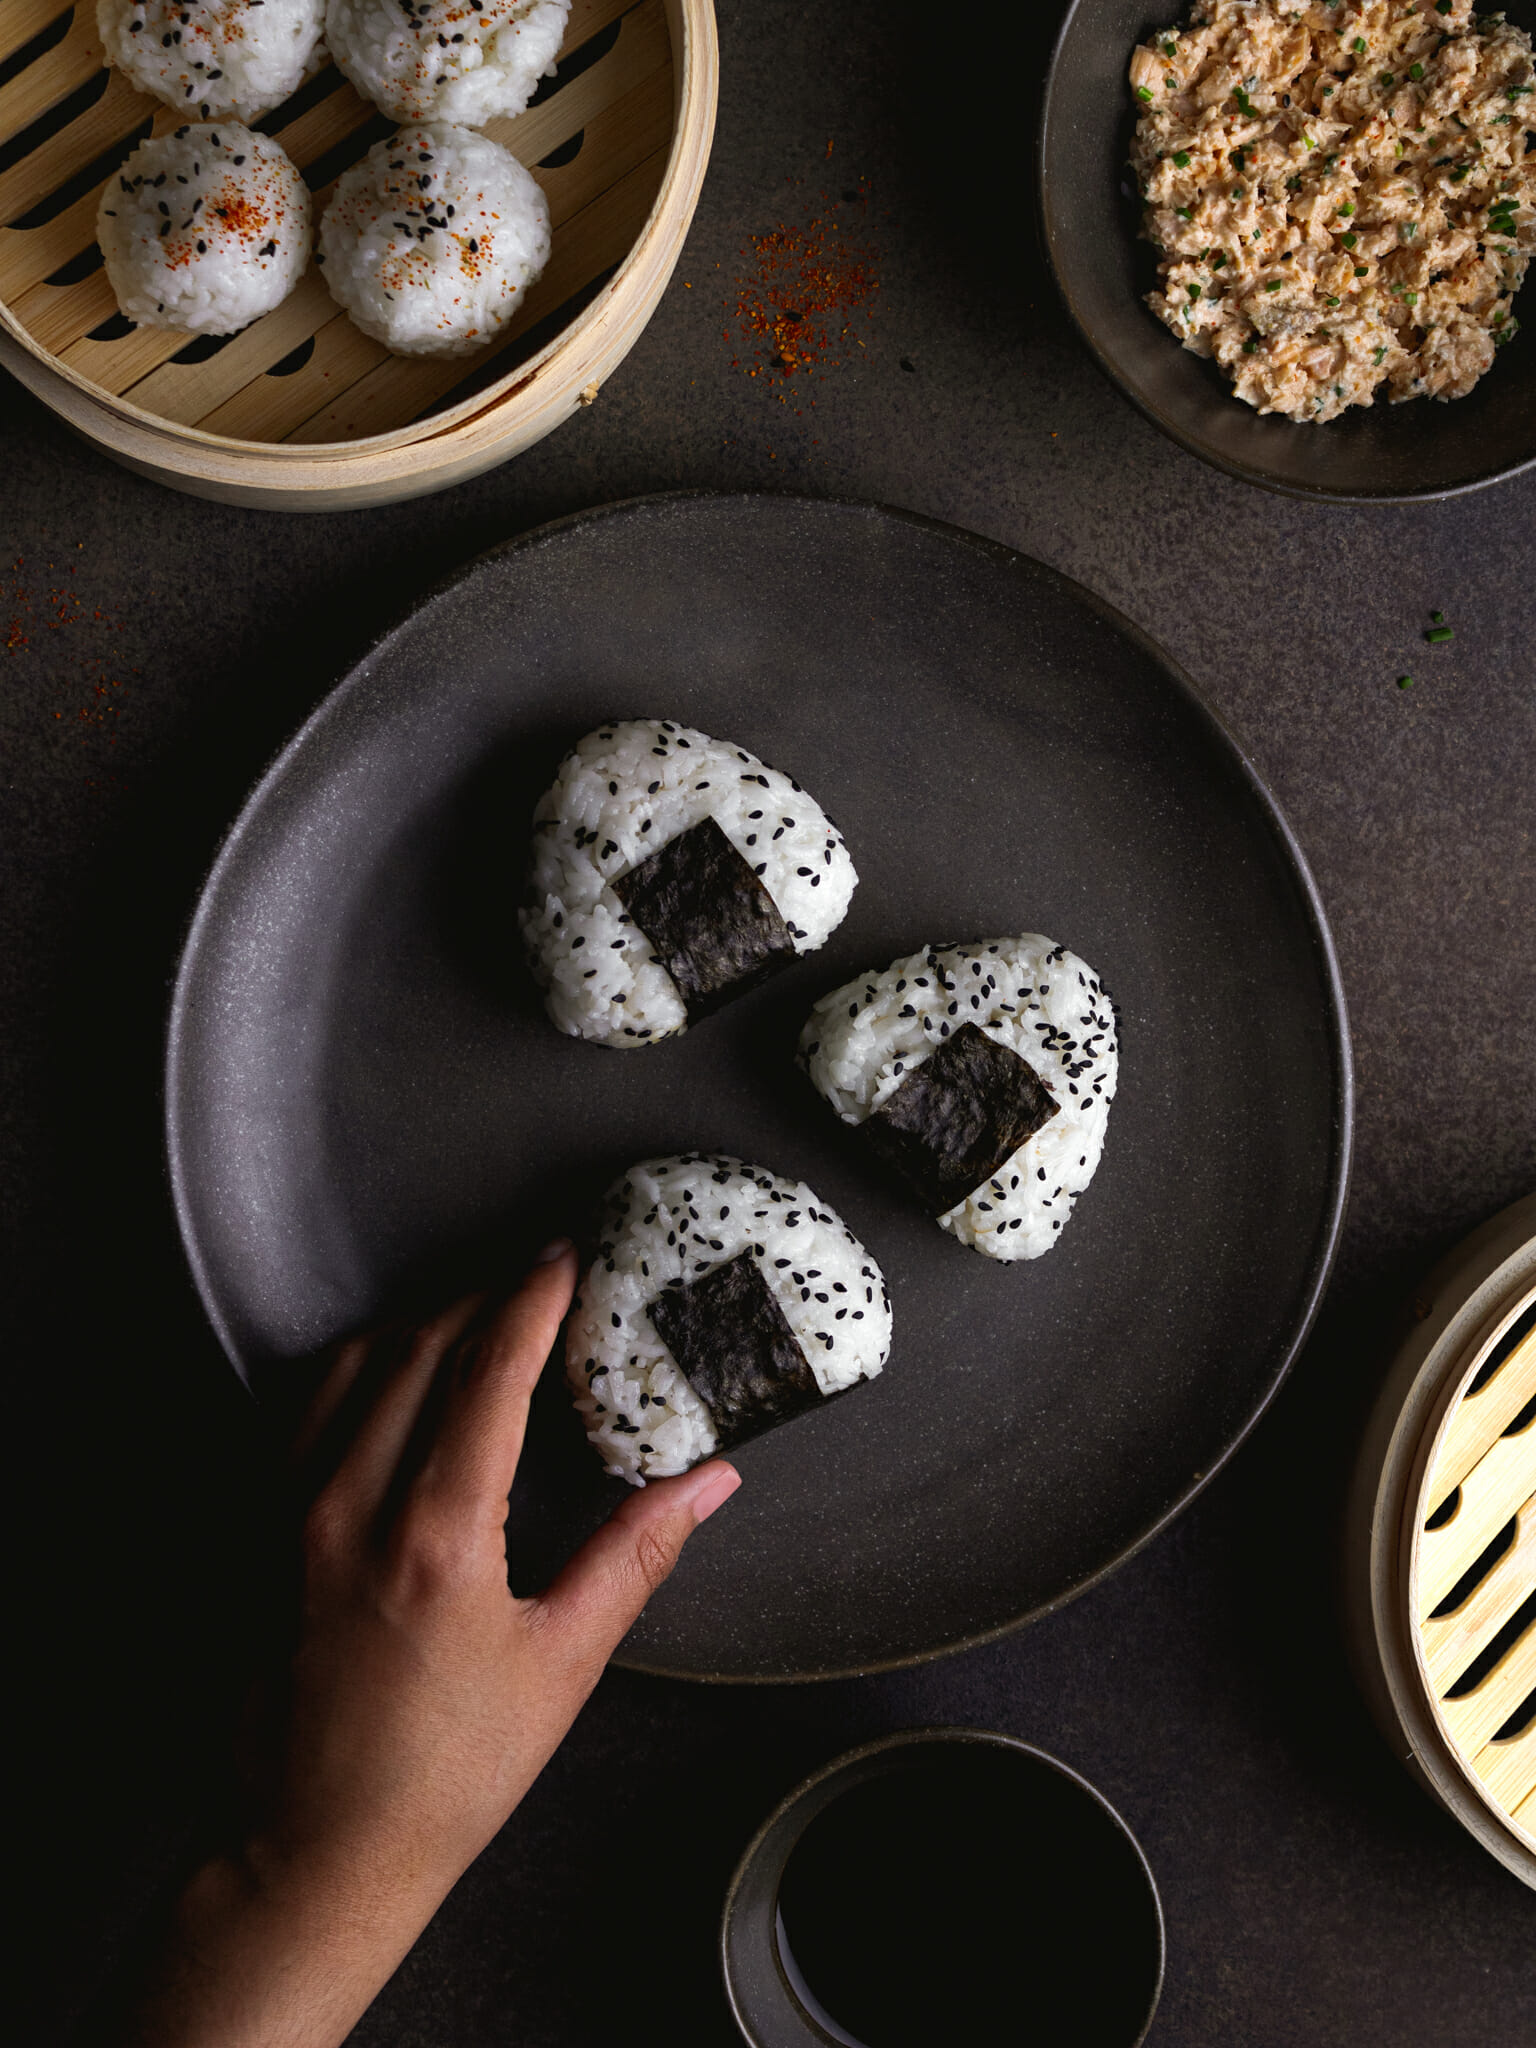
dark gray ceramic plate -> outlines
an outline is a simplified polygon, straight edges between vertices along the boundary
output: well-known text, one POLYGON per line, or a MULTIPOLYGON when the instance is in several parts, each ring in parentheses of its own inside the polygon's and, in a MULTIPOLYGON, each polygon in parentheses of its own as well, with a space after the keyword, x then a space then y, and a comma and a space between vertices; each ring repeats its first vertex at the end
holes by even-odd
MULTIPOLYGON (((1215 365, 1183 349, 1141 301, 1155 282, 1155 255, 1136 232, 1140 206, 1127 195, 1127 156, 1133 123, 1127 69, 1132 50, 1152 29, 1188 18, 1188 0, 1073 0, 1051 61, 1039 133, 1039 192, 1046 251, 1070 312, 1101 367, 1149 417, 1192 452, 1251 482, 1305 496, 1333 499, 1401 500, 1449 495, 1512 475, 1536 462, 1536 313, 1531 286, 1514 301, 1526 310, 1525 330, 1499 351, 1493 367, 1466 398, 1452 402, 1377 403, 1321 427, 1260 415, 1235 398, 1215 365)), ((1534 0, 1509 0, 1508 18, 1528 31, 1536 27, 1534 0)))
MULTIPOLYGON (((628 1663, 695 1677, 800 1678, 912 1660, 988 1636, 1071 1596, 1148 1537, 1229 1454, 1272 1394, 1311 1319, 1335 1240, 1348 1154, 1351 1085, 1341 995, 1324 922, 1302 860, 1265 791, 1183 677, 1137 629, 1081 588, 1000 546, 899 512, 784 497, 687 495, 640 501, 554 525, 476 561, 385 637, 320 708, 259 786, 222 851, 196 913, 175 996, 168 1060, 169 1150, 184 1239, 207 1309, 237 1364, 288 1359, 370 1317, 401 1285, 488 1271, 587 1211, 612 1173, 650 1152, 722 1147, 809 1181, 877 1253, 892 1284, 897 1338, 882 1380, 742 1451, 743 1491, 696 1541, 625 1647, 628 1663), (863 882, 828 948, 678 1040, 626 1055, 563 1040, 545 1023, 519 958, 513 914, 530 807, 565 746, 597 722, 618 715, 670 715, 739 741, 805 782, 844 828, 863 882), (1124 1056, 1104 1163, 1055 1251, 1008 1269, 962 1249, 871 1177, 791 1063, 800 1020, 828 986, 926 941, 1037 928, 1082 951, 1120 1001, 1124 1056)), ((619 1495, 584 1444, 553 1369, 542 1389, 510 1523, 516 1576, 534 1584, 619 1495)))

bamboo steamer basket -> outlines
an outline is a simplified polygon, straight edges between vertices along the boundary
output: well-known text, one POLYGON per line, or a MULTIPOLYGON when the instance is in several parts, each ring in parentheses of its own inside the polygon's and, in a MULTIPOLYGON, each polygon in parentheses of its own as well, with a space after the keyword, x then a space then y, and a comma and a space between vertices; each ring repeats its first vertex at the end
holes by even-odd
MULTIPOLYGON (((0 149, 12 157, 0 183, 0 362, 85 439, 137 472, 196 495, 285 511, 372 506, 441 489, 509 459, 592 400, 641 333, 672 273, 693 215, 713 138, 719 55, 711 0, 574 0, 557 76, 535 106, 484 129, 526 163, 549 197, 553 229, 551 262, 508 332, 479 355, 447 361, 393 356, 351 324, 313 266, 285 303, 220 347, 122 320, 94 247, 95 212, 102 186, 133 139, 177 127, 184 118, 105 69, 92 0, 6 0, 0 11, 0 62, 40 45, 0 89, 0 149)), ((330 65, 263 122, 313 181, 318 212, 338 174, 390 128, 330 65)))
POLYGON ((1536 1889, 1536 1194, 1495 1217, 1437 1268, 1413 1302, 1414 1326, 1394 1361, 1366 1434, 1350 1507, 1347 1546, 1352 1637, 1359 1673, 1378 1722, 1413 1776, 1509 1869, 1536 1889))

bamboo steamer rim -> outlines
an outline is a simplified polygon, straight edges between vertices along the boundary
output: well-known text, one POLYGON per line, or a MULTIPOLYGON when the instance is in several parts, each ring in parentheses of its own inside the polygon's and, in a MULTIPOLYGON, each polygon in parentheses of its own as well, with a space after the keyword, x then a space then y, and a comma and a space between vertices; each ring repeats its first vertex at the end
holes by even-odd
POLYGON ((646 221, 617 271, 593 301, 535 355, 456 407, 382 435, 330 443, 282 443, 240 440, 173 423, 105 390, 43 348, 0 301, 0 362, 75 430, 139 471, 175 484, 211 486, 210 495, 238 492, 242 487, 292 494, 340 488, 355 495, 399 483, 402 496, 437 488, 530 446, 595 394, 644 329, 669 280, 697 204, 714 132, 720 55, 712 0, 663 0, 673 47, 674 117, 668 160, 646 221))
MULTIPOLYGON (((408 467, 376 457, 367 465, 293 463, 258 475, 212 456, 193 470, 153 437, 109 417, 87 397, 59 381, 50 385, 47 373, 23 354, 13 353, 8 337, 0 332, 0 362, 77 436, 134 472, 189 495, 266 510, 318 513, 380 506, 435 492, 485 472, 542 439, 584 401, 584 395, 557 394, 550 402, 503 427, 500 434, 484 432, 472 440, 463 432, 424 444, 425 452, 442 451, 435 464, 419 458, 408 467)), ((610 368, 622 360, 629 343, 622 335, 610 354, 610 368)))
POLYGON ((1438 1454, 1466 1390, 1499 1340, 1536 1301, 1536 1193, 1511 1205, 1452 1251, 1429 1276, 1413 1302, 1418 1321, 1397 1352, 1366 1431, 1347 1515, 1345 1599, 1352 1657, 1369 1705, 1389 1744, 1421 1786, 1522 1882, 1536 1890, 1536 1849, 1524 1825, 1492 1800, 1452 1739, 1426 1666, 1417 1613, 1416 1551, 1438 1454))

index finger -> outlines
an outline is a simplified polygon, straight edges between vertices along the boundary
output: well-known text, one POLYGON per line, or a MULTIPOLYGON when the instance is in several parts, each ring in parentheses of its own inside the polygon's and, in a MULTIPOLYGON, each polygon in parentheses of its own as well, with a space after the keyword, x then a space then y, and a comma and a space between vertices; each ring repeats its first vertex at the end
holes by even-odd
POLYGON ((577 1266, 574 1246, 565 1238, 546 1246, 518 1288, 495 1312, 479 1321, 455 1356, 437 1429, 411 1490, 416 1499, 440 1506, 451 1516, 489 1512, 500 1527, 521 1452, 530 1401, 574 1292, 577 1266))

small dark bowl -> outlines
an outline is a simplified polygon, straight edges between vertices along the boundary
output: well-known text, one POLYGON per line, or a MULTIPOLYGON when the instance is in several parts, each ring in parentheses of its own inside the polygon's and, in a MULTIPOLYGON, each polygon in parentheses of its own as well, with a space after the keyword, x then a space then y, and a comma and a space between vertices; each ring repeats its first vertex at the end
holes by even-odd
MULTIPOLYGON (((1155 254, 1136 234, 1139 205, 1130 191, 1127 158, 1134 121, 1127 70, 1132 50, 1155 26, 1171 26, 1188 17, 1188 0, 1074 0, 1057 41, 1045 90, 1039 137, 1039 186, 1044 245, 1067 306, 1099 364, 1143 412, 1191 452, 1242 479, 1295 495, 1332 500, 1397 501, 1443 497, 1515 475, 1536 463, 1536 308, 1468 397, 1453 401, 1418 400, 1353 409, 1335 422, 1315 426, 1258 414, 1234 396, 1215 364, 1184 349, 1142 302, 1155 280, 1155 254)), ((1536 25, 1536 0, 1509 0, 1508 19, 1529 31, 1536 25)))
POLYGON ((990 2048, 1027 2015, 1032 2037, 1072 2043, 1072 2048, 1139 2048, 1151 2026, 1163 1980, 1165 1941, 1160 1901, 1146 1858, 1123 1820, 1095 1789, 1061 1762, 1010 1736, 964 1727, 895 1733, 839 1758, 799 1786, 774 1812, 746 1850, 728 1890, 720 1934, 726 1996, 751 2048, 881 2048, 893 2041, 990 2048), (863 1909, 876 1919, 895 1908, 895 1920, 882 1923, 883 1945, 870 1939, 860 1955, 860 1885, 849 1880, 851 1850, 864 1883, 863 1909), (990 2001, 1011 2016, 1004 2028, 977 2022, 977 2005, 990 2001), (822 1855, 811 1850, 808 1878, 800 1852, 820 1831, 822 1855), (826 1849, 829 1823, 842 1851, 826 1849))

